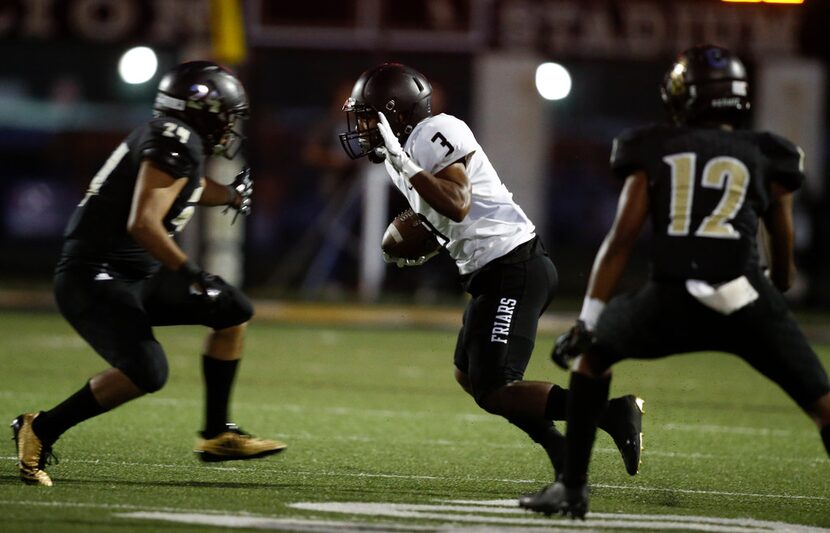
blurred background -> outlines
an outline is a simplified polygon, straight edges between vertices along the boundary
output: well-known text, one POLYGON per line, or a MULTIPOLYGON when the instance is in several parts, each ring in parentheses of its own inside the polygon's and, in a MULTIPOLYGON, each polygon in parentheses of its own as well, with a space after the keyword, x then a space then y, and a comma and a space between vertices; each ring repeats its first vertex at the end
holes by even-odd
MULTIPOLYGON (((797 307, 830 310, 830 197, 828 193, 827 65, 830 58, 830 3, 825 0, 754 1, 688 0, 313 0, 306 2, 251 0, 0 0, 0 288, 49 287, 64 225, 97 169, 130 130, 149 118, 156 86, 164 71, 183 60, 213 59, 237 71, 251 97, 252 119, 246 124, 247 146, 242 160, 210 166, 217 180, 230 181, 237 166, 250 164, 256 184, 251 217, 230 227, 230 217, 203 209, 181 238, 183 246, 205 266, 244 286, 253 296, 302 300, 453 302, 462 299, 454 264, 444 254, 419 268, 401 269, 381 263, 379 242, 386 225, 406 205, 379 166, 348 160, 336 136, 347 127, 341 107, 359 73, 385 60, 403 61, 424 73, 434 83, 434 109, 467 120, 504 181, 535 224, 561 273, 561 302, 581 300, 592 258, 613 218, 620 184, 607 171, 612 138, 626 128, 664 119, 657 86, 676 53, 704 41, 730 47, 744 58, 753 79, 753 123, 793 139, 806 150, 808 181, 797 197, 797 257, 801 278, 789 296, 797 307)), ((625 280, 635 285, 646 277, 647 234, 625 280)))

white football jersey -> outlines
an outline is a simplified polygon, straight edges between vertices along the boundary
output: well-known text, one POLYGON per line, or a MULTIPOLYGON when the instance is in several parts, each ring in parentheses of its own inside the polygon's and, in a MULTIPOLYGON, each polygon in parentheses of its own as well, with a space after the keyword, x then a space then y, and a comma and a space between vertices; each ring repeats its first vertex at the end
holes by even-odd
POLYGON ((455 222, 437 212, 421 198, 408 181, 397 173, 387 160, 386 168, 396 186, 406 197, 413 210, 423 215, 447 240, 445 246, 456 263, 461 274, 466 274, 476 271, 491 261, 505 255, 519 245, 531 240, 535 235, 535 227, 523 211, 512 199, 512 195, 502 182, 489 160, 466 123, 452 115, 440 114, 421 121, 414 129, 403 147, 417 165, 430 173, 435 174, 471 153, 466 166, 466 172, 470 180, 472 189, 472 200, 469 212, 462 222, 455 222))

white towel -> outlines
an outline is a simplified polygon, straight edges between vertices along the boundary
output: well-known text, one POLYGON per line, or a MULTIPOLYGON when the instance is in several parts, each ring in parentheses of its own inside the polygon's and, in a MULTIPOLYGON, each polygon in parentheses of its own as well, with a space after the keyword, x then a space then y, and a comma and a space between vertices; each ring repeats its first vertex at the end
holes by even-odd
POLYGON ((759 294, 744 275, 715 287, 702 280, 686 280, 686 288, 689 293, 704 305, 724 315, 728 315, 744 307, 757 299, 759 294))

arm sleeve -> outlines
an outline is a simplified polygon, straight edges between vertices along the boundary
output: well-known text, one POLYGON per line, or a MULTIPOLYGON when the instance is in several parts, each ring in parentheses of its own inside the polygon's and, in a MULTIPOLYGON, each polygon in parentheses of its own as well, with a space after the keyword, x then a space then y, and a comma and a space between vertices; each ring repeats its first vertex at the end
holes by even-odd
POLYGON ((446 116, 440 116, 424 127, 413 141, 411 148, 411 156, 415 163, 430 173, 434 174, 439 172, 451 164, 465 157, 476 150, 478 146, 472 133, 468 126, 461 120, 446 116))
POLYGON ((762 150, 767 160, 767 169, 770 179, 778 182, 789 190, 794 191, 800 188, 805 178, 804 173, 804 153, 801 148, 783 137, 770 133, 764 133, 761 138, 761 143, 762 150))

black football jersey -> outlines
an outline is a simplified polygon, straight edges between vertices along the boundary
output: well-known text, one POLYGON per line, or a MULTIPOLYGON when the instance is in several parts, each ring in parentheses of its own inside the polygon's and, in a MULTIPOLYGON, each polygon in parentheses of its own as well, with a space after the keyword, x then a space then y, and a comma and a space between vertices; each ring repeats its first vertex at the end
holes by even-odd
POLYGON ((106 263, 115 269, 140 274, 153 272, 159 265, 128 233, 127 224, 140 165, 146 159, 175 178, 186 178, 187 182, 163 220, 164 226, 171 234, 182 229, 190 218, 202 193, 201 178, 204 174, 205 157, 201 138, 186 123, 171 117, 157 117, 132 131, 114 151, 91 181, 86 195, 75 209, 65 231, 64 255, 90 262, 106 263))
POLYGON ((652 260, 652 278, 675 280, 696 279, 712 282, 728 281, 757 268, 759 259, 756 243, 758 221, 770 204, 771 182, 776 181, 791 191, 798 189, 803 181, 803 151, 788 140, 768 132, 654 125, 625 131, 614 140, 610 163, 614 172, 622 180, 635 171, 644 171, 648 177, 653 238, 652 260))

